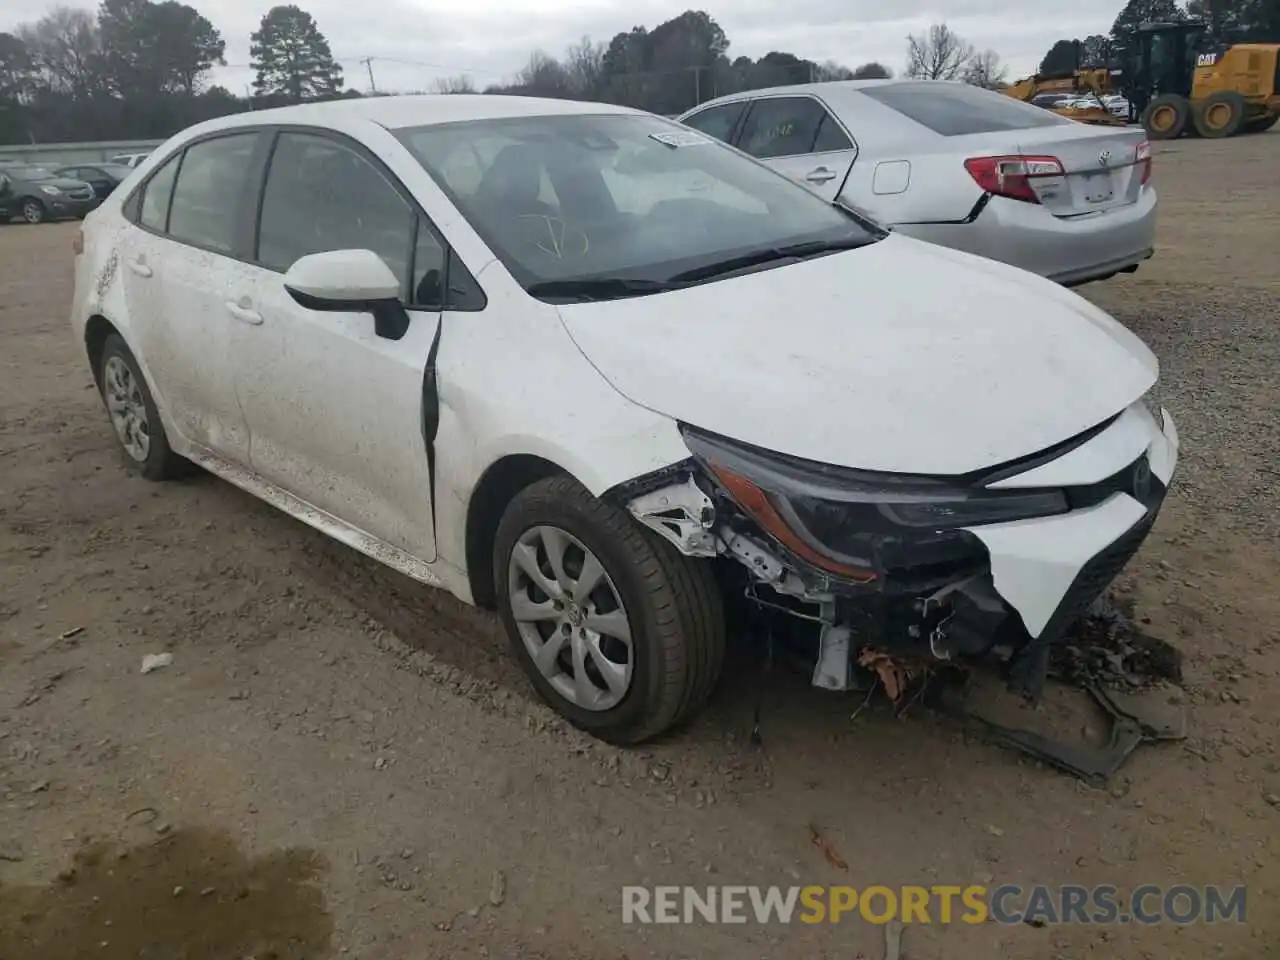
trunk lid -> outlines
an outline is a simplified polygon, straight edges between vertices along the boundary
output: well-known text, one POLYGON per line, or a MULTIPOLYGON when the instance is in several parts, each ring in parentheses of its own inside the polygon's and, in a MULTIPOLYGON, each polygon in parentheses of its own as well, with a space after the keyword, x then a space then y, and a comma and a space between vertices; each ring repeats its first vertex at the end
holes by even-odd
POLYGON ((1141 130, 1113 129, 1082 124, 1071 124, 1027 129, 1017 133, 1019 152, 1025 155, 1057 157, 1064 170, 1064 176, 1032 178, 1031 183, 1042 205, 1055 216, 1064 217, 1086 215, 1136 202, 1141 192, 1141 169, 1136 163, 1137 146, 1146 138, 1141 130))

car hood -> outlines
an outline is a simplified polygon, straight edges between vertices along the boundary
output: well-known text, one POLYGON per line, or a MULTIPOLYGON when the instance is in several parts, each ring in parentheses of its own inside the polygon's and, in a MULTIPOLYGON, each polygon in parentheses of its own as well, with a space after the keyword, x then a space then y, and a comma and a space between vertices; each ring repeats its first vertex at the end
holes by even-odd
POLYGON ((1084 299, 1032 273, 895 234, 867 247, 652 296, 559 306, 562 321, 578 347, 615 389, 634 402, 683 422, 760 447, 820 462, 871 470, 942 475, 962 474, 1033 454, 1095 426, 1141 397, 1158 378, 1158 360, 1136 336, 1084 299))
POLYGON ((36 190, 46 186, 52 186, 64 191, 71 191, 85 188, 88 184, 84 181, 63 177, 48 177, 46 178, 16 181, 22 186, 30 190, 36 190))

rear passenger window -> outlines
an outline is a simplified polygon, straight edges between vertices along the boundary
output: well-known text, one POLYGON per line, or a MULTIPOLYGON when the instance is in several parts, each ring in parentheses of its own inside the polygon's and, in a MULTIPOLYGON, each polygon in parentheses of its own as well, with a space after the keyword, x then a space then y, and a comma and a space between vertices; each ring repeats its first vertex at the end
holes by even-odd
MULTIPOLYGON (((815 153, 820 131, 828 112, 817 100, 809 97, 780 97, 755 101, 745 122, 738 146, 746 152, 758 158, 765 159, 815 153)), ((823 145, 824 150, 847 149, 852 146, 834 121, 823 144, 843 144, 838 146, 823 145)))
POLYGON ((234 249, 237 218, 241 199, 251 173, 253 153, 259 134, 255 132, 221 137, 197 143, 186 149, 174 188, 167 233, 174 239, 220 253, 231 253, 234 249))
POLYGON ((406 201, 369 161, 345 146, 328 138, 307 134, 284 133, 279 136, 271 160, 263 198, 258 243, 258 262, 270 269, 284 273, 297 259, 311 254, 342 249, 368 249, 378 254, 402 282, 402 290, 409 287, 410 261, 414 251, 414 215, 406 201))
POLYGON ((141 205, 138 221, 145 227, 153 231, 162 232, 166 231, 169 206, 181 153, 174 155, 150 177, 143 189, 141 205))
POLYGON ((745 101, 711 107, 684 120, 683 123, 721 141, 728 142, 735 126, 746 105, 745 101))
POLYGON ((956 136, 1042 127, 1076 123, 1071 120, 1000 93, 960 83, 910 82, 863 87, 859 92, 943 136, 956 136))

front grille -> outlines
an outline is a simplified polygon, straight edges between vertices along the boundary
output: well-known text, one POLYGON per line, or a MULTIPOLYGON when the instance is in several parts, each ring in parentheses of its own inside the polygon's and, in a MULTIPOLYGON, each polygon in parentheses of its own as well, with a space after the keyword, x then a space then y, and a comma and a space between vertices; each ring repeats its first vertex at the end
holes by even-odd
POLYGON ((1041 643, 1053 643, 1059 640, 1077 619, 1081 617, 1110 584, 1139 549, 1155 521, 1156 511, 1150 511, 1141 521, 1084 565, 1041 634, 1041 643))

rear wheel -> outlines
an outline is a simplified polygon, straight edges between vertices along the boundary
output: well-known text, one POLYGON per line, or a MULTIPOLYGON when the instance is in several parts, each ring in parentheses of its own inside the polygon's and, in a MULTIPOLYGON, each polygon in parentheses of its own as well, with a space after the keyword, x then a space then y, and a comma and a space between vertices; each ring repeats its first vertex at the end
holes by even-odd
POLYGON ((1218 91, 1194 106, 1194 124, 1198 133, 1204 138, 1222 138, 1234 136, 1240 133, 1245 122, 1247 107, 1246 101, 1242 95, 1233 91, 1218 91))
POLYGON ((1270 115, 1264 117, 1251 120, 1246 122, 1244 129, 1244 133, 1260 133, 1269 130, 1276 125, 1277 121, 1280 120, 1280 115, 1270 115))
POLYGON ((103 346, 99 376, 102 396, 129 466, 150 480, 161 481, 181 475, 187 466, 186 462, 171 450, 154 401, 136 360, 122 338, 116 334, 108 336, 103 346))
POLYGON ((1153 99, 1144 111, 1142 117, 1142 123, 1150 140, 1171 140, 1180 137, 1187 128, 1190 114, 1190 106, 1186 98, 1173 94, 1163 94, 1153 99))
POLYGON ((633 744, 655 737, 693 716, 704 704, 717 681, 724 656, 725 633, 722 600, 709 563, 684 557, 665 541, 637 526, 628 514, 597 499, 571 478, 560 476, 542 480, 519 493, 505 511, 495 539, 494 573, 499 612, 519 660, 539 694, 571 723, 610 743, 633 744))
POLYGON ((43 205, 40 201, 33 198, 27 198, 22 205, 22 217, 27 223, 36 224, 43 222, 45 218, 45 209, 43 205))

